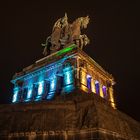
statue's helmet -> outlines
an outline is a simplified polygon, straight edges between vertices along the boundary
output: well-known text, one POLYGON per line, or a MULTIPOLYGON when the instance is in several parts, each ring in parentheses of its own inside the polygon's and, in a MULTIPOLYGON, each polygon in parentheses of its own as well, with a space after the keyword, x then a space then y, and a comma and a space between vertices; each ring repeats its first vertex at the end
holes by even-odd
POLYGON ((87 17, 82 17, 82 24, 83 28, 87 28, 87 26, 89 22, 90 19, 89 16, 85 16, 87 17))
POLYGON ((62 27, 63 27, 67 25, 68 25, 68 20, 67 13, 65 13, 65 15, 61 20, 62 27))

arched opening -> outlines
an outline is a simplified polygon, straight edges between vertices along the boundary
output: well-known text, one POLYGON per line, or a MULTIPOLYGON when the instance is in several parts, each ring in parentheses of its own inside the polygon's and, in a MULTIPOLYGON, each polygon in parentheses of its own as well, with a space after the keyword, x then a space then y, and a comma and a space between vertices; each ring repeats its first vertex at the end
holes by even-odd
POLYGON ((47 100, 49 100, 53 99, 56 91, 56 87, 57 81, 55 76, 51 78, 49 82, 50 82, 49 87, 49 91, 47 95, 47 100))
POLYGON ((72 67, 70 63, 66 63, 63 69, 63 80, 64 92, 66 93, 70 93, 74 88, 74 72, 72 67))
POLYGON ((91 90, 91 80, 92 78, 88 73, 86 79, 87 77, 87 87, 89 90, 90 92, 91 90))
POLYGON ((99 81, 96 80, 95 83, 95 88, 96 94, 100 94, 100 88, 99 81))
POLYGON ((107 99, 107 90, 106 86, 103 85, 102 88, 103 94, 105 99, 106 97, 107 99))

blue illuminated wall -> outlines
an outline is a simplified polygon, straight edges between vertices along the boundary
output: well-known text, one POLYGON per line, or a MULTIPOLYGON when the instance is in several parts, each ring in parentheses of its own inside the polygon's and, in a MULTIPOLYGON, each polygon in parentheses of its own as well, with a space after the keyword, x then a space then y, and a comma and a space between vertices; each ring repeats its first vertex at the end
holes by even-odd
POLYGON ((54 75, 50 81, 50 86, 49 91, 47 97, 48 101, 49 100, 53 98, 54 98, 56 90, 57 79, 56 75, 55 77, 54 75))
POLYGON ((46 100, 50 100, 54 98, 56 94, 61 94, 61 91, 63 94, 70 93, 74 88, 74 72, 73 68, 70 64, 63 66, 63 61, 64 63, 65 59, 62 59, 59 61, 44 67, 36 70, 21 77, 19 77, 16 79, 14 79, 14 84, 15 86, 13 92, 13 97, 12 101, 13 103, 22 102, 28 102, 46 100), (22 81, 23 83, 21 87, 17 82, 17 81, 22 81))
POLYGON ((13 92, 13 97, 12 102, 15 103, 13 102, 18 102, 18 98, 19 88, 17 87, 15 87, 13 91, 14 93, 13 92))
POLYGON ((63 92, 70 93, 74 88, 74 73, 73 69, 71 65, 69 65, 65 66, 65 68, 63 69, 64 81, 64 85, 63 83, 64 87, 63 88, 63 92))

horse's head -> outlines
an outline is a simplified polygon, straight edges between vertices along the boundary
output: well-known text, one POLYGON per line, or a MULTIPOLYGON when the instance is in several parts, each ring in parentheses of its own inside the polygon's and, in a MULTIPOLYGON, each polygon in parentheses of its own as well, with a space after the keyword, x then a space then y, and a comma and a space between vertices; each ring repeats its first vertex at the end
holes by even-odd
POLYGON ((90 19, 89 16, 85 16, 87 17, 82 17, 80 18, 81 22, 81 27, 83 28, 87 28, 87 26, 89 22, 90 19))

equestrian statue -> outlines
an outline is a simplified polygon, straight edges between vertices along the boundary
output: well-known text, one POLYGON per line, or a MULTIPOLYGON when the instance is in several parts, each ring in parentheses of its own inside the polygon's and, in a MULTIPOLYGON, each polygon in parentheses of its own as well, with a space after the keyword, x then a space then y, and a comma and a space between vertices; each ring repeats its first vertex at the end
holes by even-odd
POLYGON ((42 44, 42 45, 44 48, 43 54, 46 56, 59 50, 63 48, 67 47, 71 44, 73 44, 73 43, 77 45, 77 47, 81 48, 81 49, 88 44, 89 44, 89 39, 85 34, 81 34, 81 29, 86 28, 89 22, 89 18, 88 16, 84 17, 77 18, 73 23, 68 23, 68 18, 66 13, 65 12, 65 16, 61 18, 58 19, 55 23, 52 30, 52 34, 48 37, 47 38, 45 44, 42 44))

